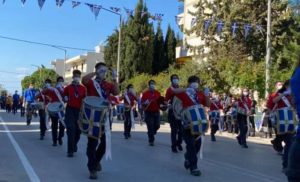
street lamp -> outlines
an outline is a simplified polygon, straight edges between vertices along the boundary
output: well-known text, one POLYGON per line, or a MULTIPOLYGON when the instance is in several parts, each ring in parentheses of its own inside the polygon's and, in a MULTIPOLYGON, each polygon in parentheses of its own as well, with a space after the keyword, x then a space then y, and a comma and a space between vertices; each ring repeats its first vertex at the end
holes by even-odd
POLYGON ((121 33, 122 29, 121 31, 122 27, 122 16, 121 14, 108 9, 102 7, 102 9, 106 11, 114 14, 119 16, 119 33, 118 48, 117 64, 117 83, 119 83, 119 79, 120 67, 120 62, 121 56, 120 58, 121 50, 121 33))
POLYGON ((64 51, 64 58, 63 71, 63 75, 62 75, 65 80, 65 75, 66 67, 65 69, 66 65, 65 67, 66 63, 66 61, 67 57, 66 59, 67 55, 67 50, 63 48, 56 46, 52 45, 51 47, 64 51))
POLYGON ((269 86, 270 77, 270 71, 271 53, 271 21, 271 0, 268 0, 268 9, 267 30, 267 36, 266 53, 266 71, 265 90, 265 97, 266 99, 269 93, 270 84, 269 86))

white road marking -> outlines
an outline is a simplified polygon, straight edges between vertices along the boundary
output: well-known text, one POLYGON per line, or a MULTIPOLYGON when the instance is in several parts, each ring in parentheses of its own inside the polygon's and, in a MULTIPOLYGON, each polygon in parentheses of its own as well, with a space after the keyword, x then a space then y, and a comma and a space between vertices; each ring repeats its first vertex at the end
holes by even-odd
POLYGON ((1 116, 0 119, 2 125, 3 123, 3 126, 7 134, 7 135, 16 151, 20 159, 31 182, 40 182, 40 181, 39 177, 38 177, 30 163, 23 152, 18 144, 10 132, 8 128, 5 124, 1 116))

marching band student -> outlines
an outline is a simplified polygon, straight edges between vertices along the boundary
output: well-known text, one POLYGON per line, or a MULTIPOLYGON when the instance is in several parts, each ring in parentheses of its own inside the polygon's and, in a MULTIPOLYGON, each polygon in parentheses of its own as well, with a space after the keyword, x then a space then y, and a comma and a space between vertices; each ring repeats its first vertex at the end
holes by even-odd
POLYGON ((73 78, 72 83, 65 87, 63 95, 64 96, 64 100, 67 102, 65 118, 65 122, 67 131, 68 144, 67 155, 69 157, 73 157, 73 152, 77 152, 78 148, 77 145, 80 139, 80 136, 81 132, 78 125, 79 115, 83 99, 86 97, 86 88, 82 85, 80 83, 81 75, 81 71, 77 70, 74 70, 73 73, 72 80, 73 78))
MULTIPOLYGON (((118 95, 119 94, 119 90, 117 82, 117 74, 114 69, 112 72, 112 77, 113 81, 112 83, 108 82, 105 80, 107 73, 108 69, 105 63, 101 62, 96 64, 95 68, 96 72, 95 72, 88 74, 82 78, 82 83, 86 86, 87 90, 87 96, 93 96, 102 97, 105 99, 109 99, 110 94, 114 95, 118 95), (96 76, 95 80, 92 78, 96 76)), ((106 137, 105 132, 100 139, 100 140, 91 138, 92 137, 88 137, 87 151, 88 163, 87 165, 90 172, 90 179, 97 179, 97 171, 101 171, 102 169, 100 162, 105 153, 106 149, 106 137)))
POLYGON ((131 130, 133 123, 135 112, 137 112, 134 107, 135 107, 138 101, 138 99, 135 92, 134 88, 132 84, 129 84, 126 88, 126 90, 123 97, 124 101, 125 109, 125 113, 124 130, 124 135, 125 139, 127 139, 131 138, 131 130))
MULTIPOLYGON (((300 131, 300 124, 298 120, 298 125, 296 137, 290 149, 289 153, 288 162, 288 166, 286 174, 288 178, 289 182, 299 182, 300 180, 300 131)), ((300 118, 300 91, 299 93, 300 87, 300 62, 299 60, 298 66, 295 71, 290 81, 291 89, 296 108, 298 119, 300 118)))
MULTIPOLYGON (((290 82, 288 79, 283 85, 283 86, 276 94, 271 97, 273 98, 272 101, 274 103, 269 103, 269 108, 274 108, 275 110, 275 112, 279 110, 284 108, 288 108, 292 109, 292 99, 290 87, 290 82)), ((285 145, 283 149, 283 153, 282 162, 283 172, 287 172, 286 171, 288 164, 288 155, 290 147, 292 143, 292 139, 294 135, 294 133, 287 132, 285 133, 279 133, 278 129, 276 139, 273 143, 276 145, 278 145, 276 143, 280 141, 281 143, 282 141, 286 144, 285 145)), ((280 119, 276 118, 276 122, 279 122, 279 120, 280 119)))
MULTIPOLYGON (((172 107, 169 107, 168 114, 168 120, 170 124, 171 130, 171 141, 172 145, 171 146, 172 152, 176 153, 179 151, 177 150, 182 151, 183 150, 182 145, 182 136, 183 128, 182 123, 180 119, 176 119, 174 112, 172 107)), ((170 77, 171 82, 171 86, 167 89, 165 99, 167 103, 171 106, 172 106, 173 99, 176 93, 175 94, 174 90, 179 88, 179 79, 178 75, 174 74, 170 77)))
MULTIPOLYGON (((200 150, 201 146, 201 135, 193 135, 192 130, 189 124, 192 121, 185 121, 184 119, 183 124, 183 138, 186 144, 185 162, 184 164, 185 168, 190 170, 191 175, 198 176, 202 175, 201 174, 200 170, 198 168, 197 164, 198 160, 197 155, 200 150)), ((195 105, 200 105, 208 107, 210 106, 209 91, 209 89, 205 89, 204 93, 200 91, 199 90, 200 81, 199 77, 195 76, 192 76, 188 78, 188 89, 184 92, 175 95, 182 101, 182 104, 183 110, 195 105)))
POLYGON ((39 91, 35 97, 35 98, 38 102, 42 102, 43 104, 39 109, 38 114, 39 112, 40 121, 39 119, 40 125, 40 140, 43 140, 45 136, 45 133, 47 129, 46 120, 46 113, 45 108, 48 104, 50 100, 49 97, 48 97, 41 93, 47 88, 43 87, 44 88, 40 90, 42 91, 39 91))
MULTIPOLYGON (((223 108, 220 100, 218 95, 215 93, 213 93, 212 96, 211 102, 209 115, 210 119, 211 133, 211 141, 216 141, 215 133, 219 130, 219 125, 218 125, 220 121, 220 110, 224 109, 223 108)), ((228 126, 230 126, 229 124, 228 126)))
MULTIPOLYGON (((50 115, 50 116, 52 123, 51 127, 52 131, 52 136, 53 146, 57 146, 57 140, 60 146, 61 145, 63 144, 62 138, 64 137, 64 132, 65 128, 60 120, 61 118, 60 118, 56 115, 50 115), (58 134, 58 130, 59 128, 59 132, 58 134)), ((45 81, 45 85, 46 89, 41 92, 44 95, 49 98, 50 102, 49 100, 48 109, 49 107, 49 105, 55 102, 59 102, 63 103, 63 97, 62 99, 63 92, 62 92, 55 88, 51 86, 52 82, 50 79, 46 79, 45 81)))
POLYGON ((160 104, 164 101, 161 101, 161 96, 160 92, 155 89, 156 83, 153 79, 148 82, 148 90, 144 91, 141 100, 145 113, 145 121, 147 125, 148 135, 148 141, 150 146, 154 146, 155 136, 160 127, 160 104))
POLYGON ((246 140, 248 128, 248 123, 247 118, 250 113, 250 109, 252 104, 252 100, 249 97, 249 93, 248 89, 243 89, 241 96, 238 100, 238 110, 237 119, 239 130, 240 131, 238 137, 237 135, 237 140, 240 145, 244 148, 248 148, 248 146, 246 140))

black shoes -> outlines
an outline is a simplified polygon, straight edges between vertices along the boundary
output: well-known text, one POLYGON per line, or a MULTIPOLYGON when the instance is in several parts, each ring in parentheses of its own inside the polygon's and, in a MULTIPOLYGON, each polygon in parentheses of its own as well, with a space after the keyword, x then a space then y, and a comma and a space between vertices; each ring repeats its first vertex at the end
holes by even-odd
POLYGON ((149 142, 149 146, 154 146, 154 142, 149 142))
POLYGON ((215 135, 211 135, 211 141, 215 142, 216 140, 216 139, 215 135))
POLYGON ((191 170, 191 175, 196 176, 200 176, 201 175, 201 171, 198 169, 193 169, 195 170, 191 170))
POLYGON ((92 180, 96 180, 98 178, 97 173, 96 171, 90 171, 90 177, 88 177, 92 180))
POLYGON ((53 143, 52 146, 55 146, 53 147, 57 146, 57 143, 53 143))
POLYGON ((248 148, 247 144, 244 144, 243 143, 242 148, 246 148, 244 149, 248 148))
POLYGON ((40 136, 40 140, 44 140, 44 136, 40 136))
POLYGON ((174 153, 178 153, 176 146, 172 146, 171 149, 172 147, 172 152, 174 153))
POLYGON ((74 155, 73 153, 69 153, 68 152, 67 157, 71 158, 75 156, 74 155))

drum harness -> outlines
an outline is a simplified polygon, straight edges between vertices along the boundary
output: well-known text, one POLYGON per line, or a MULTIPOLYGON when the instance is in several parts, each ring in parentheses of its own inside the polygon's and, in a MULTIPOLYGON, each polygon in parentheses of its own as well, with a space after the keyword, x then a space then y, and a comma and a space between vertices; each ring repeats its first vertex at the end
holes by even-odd
POLYGON ((128 92, 125 92, 124 96, 126 100, 130 107, 130 116, 132 127, 132 129, 135 129, 135 120, 134 116, 133 107, 131 107, 131 102, 129 96, 128 97, 128 92))
MULTIPOLYGON (((106 160, 112 160, 111 143, 111 134, 110 127, 109 116, 106 112, 105 128, 106 140, 106 149, 105 154, 106 160)), ((107 100, 104 96, 103 90, 97 80, 94 79, 93 82, 95 88, 100 98, 106 99, 107 100)), ((110 105, 109 103, 109 107, 111 107, 110 105)))

